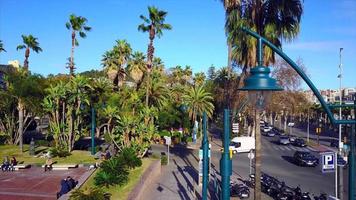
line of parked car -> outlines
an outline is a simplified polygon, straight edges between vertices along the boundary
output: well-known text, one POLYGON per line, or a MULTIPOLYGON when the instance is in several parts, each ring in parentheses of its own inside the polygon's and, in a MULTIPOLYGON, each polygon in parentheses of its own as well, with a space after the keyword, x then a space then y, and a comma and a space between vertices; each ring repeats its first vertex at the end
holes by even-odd
MULTIPOLYGON (((284 181, 280 181, 276 178, 269 175, 265 173, 262 173, 261 180, 261 188, 262 192, 263 192, 271 197, 276 200, 312 200, 311 195, 307 192, 302 192, 301 188, 298 186, 295 188, 287 186, 284 181)), ((254 189, 255 185, 255 178, 254 174, 250 174, 249 180, 244 180, 239 178, 235 181, 234 179, 230 184, 231 197, 238 197, 241 199, 249 198, 250 194, 249 187, 254 189), (239 185, 238 181, 242 182, 239 185)), ((314 200, 327 200, 327 194, 322 193, 319 195, 314 195, 314 200)))

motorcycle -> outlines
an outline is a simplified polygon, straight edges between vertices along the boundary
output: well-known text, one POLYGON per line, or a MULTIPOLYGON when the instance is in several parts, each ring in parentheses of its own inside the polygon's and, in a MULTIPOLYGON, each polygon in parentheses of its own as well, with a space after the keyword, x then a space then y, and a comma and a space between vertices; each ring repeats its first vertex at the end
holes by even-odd
POLYGON ((240 199, 249 198, 250 192, 249 187, 244 184, 230 183, 230 189, 231 193, 230 193, 231 195, 229 196, 235 197, 239 197, 240 199))
POLYGON ((323 193, 318 196, 314 196, 314 200, 327 200, 327 194, 323 193))

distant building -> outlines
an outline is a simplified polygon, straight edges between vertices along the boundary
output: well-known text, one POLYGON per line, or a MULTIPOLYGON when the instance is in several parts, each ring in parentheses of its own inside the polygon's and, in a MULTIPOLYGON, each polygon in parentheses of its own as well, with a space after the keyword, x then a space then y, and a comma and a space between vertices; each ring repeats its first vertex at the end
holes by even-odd
MULTIPOLYGON (((340 101, 340 89, 335 90, 329 89, 325 90, 319 90, 319 91, 325 102, 330 103, 336 103, 340 101)), ((346 103, 350 103, 356 96, 356 88, 342 88, 341 92, 342 96, 342 101, 346 103)), ((314 94, 311 90, 307 90, 303 92, 305 95, 305 96, 310 103, 314 103, 318 104, 320 103, 314 94)))
POLYGON ((0 65, 0 89, 6 89, 6 83, 4 79, 5 75, 11 71, 11 70, 18 69, 20 67, 19 62, 20 61, 15 60, 13 61, 9 61, 7 65, 1 64, 0 65))

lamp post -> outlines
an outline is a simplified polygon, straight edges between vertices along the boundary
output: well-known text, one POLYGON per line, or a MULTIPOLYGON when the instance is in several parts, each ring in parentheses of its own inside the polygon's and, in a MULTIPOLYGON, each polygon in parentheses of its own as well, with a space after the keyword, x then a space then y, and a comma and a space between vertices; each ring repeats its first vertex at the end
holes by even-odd
POLYGON ((271 91, 279 91, 283 89, 277 84, 276 80, 270 77, 270 68, 262 66, 262 39, 258 39, 258 65, 250 70, 251 76, 244 80, 244 87, 239 90, 243 90, 248 91, 248 96, 249 100, 255 107, 255 143, 255 181, 254 200, 261 200, 261 147, 260 120, 260 113, 265 107, 271 99, 271 91))
MULTIPOLYGON (((347 107, 352 107, 354 111, 356 108, 356 100, 351 106, 350 104, 346 105, 333 105, 327 104, 317 89, 300 67, 278 48, 270 42, 261 36, 254 32, 246 28, 242 28, 243 31, 250 35, 254 37, 258 40, 258 57, 260 62, 262 55, 262 42, 269 47, 290 65, 301 77, 307 84, 313 92, 318 99, 322 107, 326 113, 330 120, 333 125, 348 124, 352 125, 352 130, 350 134, 350 141, 349 164, 349 186, 348 191, 349 199, 353 199, 355 195, 355 126, 356 122, 355 118, 350 120, 335 119, 333 114, 331 110, 333 109, 347 107)), ((245 84, 245 90, 252 91, 262 91, 265 89, 258 84, 267 78, 263 76, 255 76, 252 73, 252 76, 246 79, 245 84), (254 77, 253 81, 248 82, 247 80, 254 77), (247 84, 250 87, 246 87, 247 84)), ((260 181, 256 179, 256 185, 260 181)))
MULTIPOLYGON (((336 197, 340 199, 344 199, 343 196, 343 167, 339 166, 336 171, 335 173, 336 179, 336 197)), ((340 60, 339 69, 340 74, 338 75, 339 81, 339 104, 342 105, 342 86, 341 82, 342 78, 342 52, 343 48, 340 48, 339 51, 340 60)), ((342 126, 343 125, 339 124, 339 134, 338 153, 340 157, 341 157, 343 145, 342 142, 342 126)), ((342 110, 340 106, 339 111, 339 119, 342 119, 342 110)))
POLYGON ((91 155, 94 155, 95 153, 95 125, 96 127, 95 122, 95 109, 93 104, 91 107, 91 155))
POLYGON ((208 173, 209 173, 208 169, 209 161, 209 150, 208 152, 209 147, 209 143, 207 133, 207 116, 205 111, 203 114, 203 138, 202 142, 203 156, 203 174, 202 193, 202 200, 207 200, 208 181, 208 177, 209 177, 208 173))

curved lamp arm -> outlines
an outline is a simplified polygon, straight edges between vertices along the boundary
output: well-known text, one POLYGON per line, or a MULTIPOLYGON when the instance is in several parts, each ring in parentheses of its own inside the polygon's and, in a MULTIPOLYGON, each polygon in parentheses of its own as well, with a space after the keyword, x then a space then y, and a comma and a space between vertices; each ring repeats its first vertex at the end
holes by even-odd
MULTIPOLYGON (((356 120, 337 120, 335 119, 331 110, 317 89, 312 82, 298 65, 285 54, 278 48, 266 39, 261 36, 255 32, 252 31, 244 27, 243 26, 242 30, 248 34, 254 37, 258 40, 265 44, 284 59, 302 78, 313 92, 320 102, 321 105, 327 114, 333 125, 334 124, 356 124, 356 120)), ((259 53, 258 58, 262 57, 262 47, 261 50, 261 51, 257 52, 259 53)), ((346 105, 350 107, 355 106, 353 105, 346 105)))

